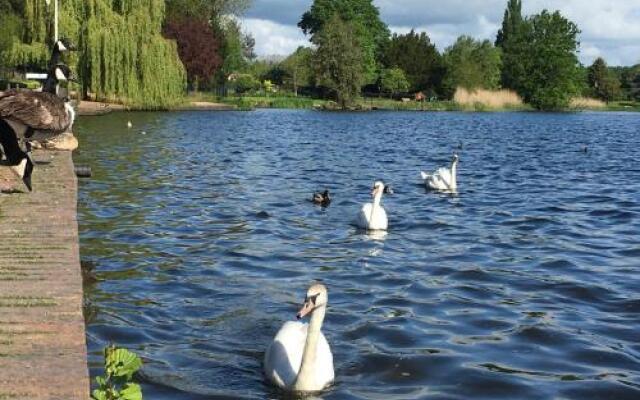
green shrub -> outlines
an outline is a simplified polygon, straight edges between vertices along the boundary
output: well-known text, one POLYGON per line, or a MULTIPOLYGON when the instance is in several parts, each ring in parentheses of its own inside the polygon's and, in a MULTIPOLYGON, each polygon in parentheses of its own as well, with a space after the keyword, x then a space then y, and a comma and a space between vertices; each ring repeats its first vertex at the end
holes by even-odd
POLYGON ((262 87, 260 81, 250 74, 239 74, 234 81, 235 88, 238 93, 245 93, 258 90, 262 87))
POLYGON ((96 377, 96 382, 99 387, 92 392, 92 399, 97 400, 142 400, 142 394, 141 387, 137 384, 133 382, 133 375, 142 367, 142 361, 136 354, 122 348, 117 348, 114 346, 109 346, 104 349, 105 362, 104 365, 104 375, 96 377))

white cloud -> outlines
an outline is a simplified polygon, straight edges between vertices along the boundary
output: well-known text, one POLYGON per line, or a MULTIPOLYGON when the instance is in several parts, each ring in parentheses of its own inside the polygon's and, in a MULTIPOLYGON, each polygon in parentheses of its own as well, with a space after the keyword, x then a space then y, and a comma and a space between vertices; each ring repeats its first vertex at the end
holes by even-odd
POLYGON ((251 18, 247 18, 243 20, 243 28, 252 34, 256 41, 255 50, 258 56, 285 55, 290 54, 300 46, 309 45, 307 40, 301 31, 297 26, 285 25, 265 19, 251 18))
MULTIPOLYGON (((563 15, 576 23, 582 31, 580 60, 588 65, 598 56, 604 57, 610 65, 629 65, 640 62, 640 0, 523 0, 523 12, 527 15, 537 13, 544 9, 560 10, 563 15)), ((452 44, 458 36, 465 34, 481 39, 493 40, 500 26, 507 0, 419 0, 374 0, 374 4, 379 7, 382 19, 388 24, 393 32, 406 33, 413 27, 418 31, 425 31, 440 50, 452 44)), ((308 9, 313 0, 254 0, 255 4, 245 21, 245 28, 256 37, 256 50, 259 55, 288 54, 300 45, 308 44, 304 36, 296 25, 304 11, 308 9)))
POLYGON ((591 0, 587 2, 583 0, 523 0, 524 12, 528 14, 539 12, 543 9, 558 10, 566 17, 576 23, 582 31, 580 37, 581 45, 580 58, 583 63, 590 64, 596 57, 601 56, 611 65, 628 65, 640 63, 640 0, 591 0))

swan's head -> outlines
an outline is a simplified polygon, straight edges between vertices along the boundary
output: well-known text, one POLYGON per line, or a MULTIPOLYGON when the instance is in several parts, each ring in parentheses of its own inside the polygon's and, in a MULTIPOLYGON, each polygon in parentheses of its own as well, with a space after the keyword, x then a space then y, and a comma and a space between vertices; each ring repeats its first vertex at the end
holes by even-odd
POLYGON ((381 194, 384 192, 385 188, 385 186, 383 182, 381 181, 375 181, 372 188, 371 196, 374 197, 379 193, 381 194))
POLYGON ((296 318, 300 319, 309 314, 313 312, 316 308, 325 307, 328 301, 328 297, 327 290, 325 286, 321 284, 313 284, 308 290, 302 307, 298 313, 296 318))

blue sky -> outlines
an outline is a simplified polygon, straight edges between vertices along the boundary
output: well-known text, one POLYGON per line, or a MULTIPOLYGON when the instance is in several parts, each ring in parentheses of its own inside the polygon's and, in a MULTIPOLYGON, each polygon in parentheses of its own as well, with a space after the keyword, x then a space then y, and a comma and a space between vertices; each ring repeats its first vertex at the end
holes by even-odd
MULTIPOLYGON (((524 14, 538 13, 543 9, 558 10, 577 24, 582 31, 580 36, 581 46, 579 57, 584 64, 591 64, 596 57, 601 56, 611 65, 632 65, 640 62, 640 0, 523 0, 524 14)), ((393 32, 405 33, 412 28, 427 32, 438 48, 442 50, 454 42, 459 35, 466 34, 481 39, 493 39, 500 26, 507 0, 405 0, 374 0, 374 4, 380 9, 381 16, 393 32)), ((245 30, 253 34, 256 40, 256 51, 259 56, 282 55, 289 54, 299 46, 308 44, 305 37, 296 25, 304 11, 309 10, 312 0, 254 0, 254 4, 244 17, 243 24, 245 30)))

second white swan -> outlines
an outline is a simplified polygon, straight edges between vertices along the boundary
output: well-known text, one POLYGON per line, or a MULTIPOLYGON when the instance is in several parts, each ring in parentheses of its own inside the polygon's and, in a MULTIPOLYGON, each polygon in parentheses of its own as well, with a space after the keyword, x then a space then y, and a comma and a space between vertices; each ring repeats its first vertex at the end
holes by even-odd
POLYGON ((308 289, 303 306, 297 315, 298 320, 311 313, 310 323, 306 324, 296 321, 287 321, 280 329, 266 351, 264 361, 264 372, 268 379, 274 384, 282 389, 298 392, 312 392, 321 391, 332 383, 334 379, 333 357, 328 342, 320 330, 325 316, 328 299, 326 287, 321 284, 314 284, 308 289))
POLYGON ((382 198, 383 193, 392 193, 390 189, 384 185, 384 183, 380 181, 376 181, 373 186, 371 194, 373 198, 373 202, 364 204, 359 213, 356 222, 359 228, 370 230, 387 230, 388 226, 388 221, 386 212, 380 203, 382 198))
POLYGON ((454 153, 451 163, 450 168, 442 167, 437 169, 432 175, 425 172, 421 172, 421 176, 427 188, 435 190, 453 192, 457 192, 457 167, 459 160, 458 154, 454 153))

